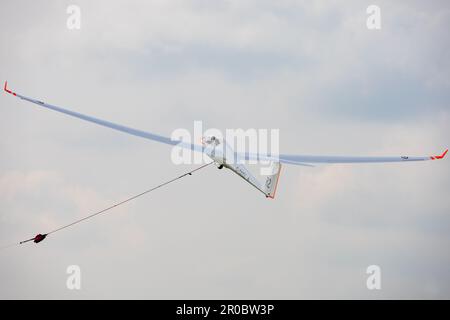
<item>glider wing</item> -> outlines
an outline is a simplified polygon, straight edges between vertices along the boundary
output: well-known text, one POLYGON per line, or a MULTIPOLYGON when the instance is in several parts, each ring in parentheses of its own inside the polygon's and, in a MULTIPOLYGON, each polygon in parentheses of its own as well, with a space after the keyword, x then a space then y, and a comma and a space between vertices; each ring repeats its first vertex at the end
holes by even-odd
POLYGON ((93 123, 119 131, 132 135, 155 141, 163 143, 174 146, 176 145, 180 147, 187 148, 196 151, 202 151, 202 146, 177 140, 172 140, 171 138, 148 132, 140 130, 117 124, 104 120, 72 111, 56 106, 31 98, 22 95, 12 91, 8 89, 7 82, 5 82, 4 91, 14 96, 32 103, 45 108, 87 121, 93 123))
POLYGON ((364 163, 379 163, 402 162, 411 162, 443 159, 447 155, 448 149, 440 155, 432 156, 383 156, 379 157, 375 156, 335 156, 313 155, 304 155, 282 154, 277 156, 254 154, 242 154, 238 153, 238 157, 241 159, 250 160, 275 161, 282 163, 295 165, 310 166, 317 164, 341 164, 364 163))

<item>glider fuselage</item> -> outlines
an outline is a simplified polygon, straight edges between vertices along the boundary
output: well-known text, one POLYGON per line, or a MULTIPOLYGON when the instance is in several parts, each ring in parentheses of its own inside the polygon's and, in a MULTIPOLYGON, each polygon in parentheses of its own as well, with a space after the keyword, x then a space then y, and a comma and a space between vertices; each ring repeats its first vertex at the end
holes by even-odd
POLYGON ((204 147, 204 152, 207 156, 212 159, 220 170, 224 167, 229 169, 235 173, 243 179, 249 183, 261 192, 262 192, 266 197, 270 195, 264 190, 266 189, 262 183, 255 177, 252 174, 246 166, 242 163, 242 159, 238 158, 237 154, 230 145, 225 142, 227 141, 221 141, 217 138, 213 136, 214 137, 205 137, 201 140, 204 147))

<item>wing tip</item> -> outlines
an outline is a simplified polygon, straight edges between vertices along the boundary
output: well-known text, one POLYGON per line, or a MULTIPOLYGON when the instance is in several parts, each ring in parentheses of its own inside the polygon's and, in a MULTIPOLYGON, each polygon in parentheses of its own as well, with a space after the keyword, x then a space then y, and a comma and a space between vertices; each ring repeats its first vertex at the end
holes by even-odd
POLYGON ((431 160, 439 160, 444 158, 448 152, 448 149, 446 149, 441 155, 433 156, 430 157, 431 160))
POLYGON ((4 87, 4 91, 15 96, 16 96, 16 93, 11 91, 12 90, 9 90, 7 86, 8 82, 6 81, 5 80, 4 87))

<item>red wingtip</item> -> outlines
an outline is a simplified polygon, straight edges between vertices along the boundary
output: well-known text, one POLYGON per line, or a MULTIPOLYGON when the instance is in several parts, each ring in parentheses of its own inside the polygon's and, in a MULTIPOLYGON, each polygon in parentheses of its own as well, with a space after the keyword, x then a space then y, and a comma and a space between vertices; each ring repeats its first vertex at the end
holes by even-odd
POLYGON ((7 87, 7 81, 5 81, 4 87, 4 91, 10 94, 15 95, 16 95, 14 92, 10 91, 7 87))
POLYGON ((446 155, 448 153, 448 149, 447 149, 441 154, 443 155, 433 156, 431 158, 432 160, 443 159, 446 155))

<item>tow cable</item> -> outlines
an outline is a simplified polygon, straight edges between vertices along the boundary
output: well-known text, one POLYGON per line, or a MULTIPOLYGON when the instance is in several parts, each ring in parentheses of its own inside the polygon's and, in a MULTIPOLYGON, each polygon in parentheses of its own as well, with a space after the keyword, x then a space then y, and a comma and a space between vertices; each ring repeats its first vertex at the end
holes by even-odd
POLYGON ((14 246, 23 244, 32 241, 37 244, 44 240, 49 235, 73 226, 79 223, 92 218, 98 215, 103 214, 108 211, 140 197, 158 189, 182 178, 187 176, 191 176, 195 172, 200 170, 210 165, 215 162, 210 162, 195 169, 185 173, 161 184, 154 187, 145 191, 130 197, 126 199, 99 211, 84 217, 80 219, 46 233, 42 234, 40 233, 32 238, 25 240, 12 244, 0 247, 0 249, 5 249, 14 246))

